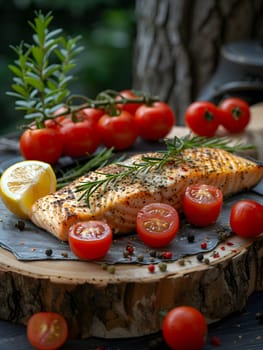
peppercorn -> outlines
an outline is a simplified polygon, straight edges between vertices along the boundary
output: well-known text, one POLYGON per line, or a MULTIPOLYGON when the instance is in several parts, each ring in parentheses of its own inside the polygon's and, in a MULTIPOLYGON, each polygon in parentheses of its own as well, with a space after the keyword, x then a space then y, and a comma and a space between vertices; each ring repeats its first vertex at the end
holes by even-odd
POLYGON ((149 253, 150 256, 152 257, 156 257, 156 251, 155 250, 151 250, 149 253))
POLYGON ((66 252, 62 252, 61 255, 62 257, 67 258, 68 258, 68 253, 66 252))
POLYGON ((23 231, 25 227, 25 222, 21 220, 17 220, 19 221, 15 224, 15 227, 19 229, 21 231, 23 231))
POLYGON ((159 268, 159 269, 161 272, 165 272, 167 269, 167 264, 163 262, 162 262, 158 264, 159 268))
POLYGON ((52 249, 47 249, 46 248, 45 253, 47 256, 51 256, 53 253, 52 249))
POLYGON ((197 256, 197 260, 200 261, 202 261, 204 257, 202 253, 199 253, 197 256))
POLYGON ((155 271, 155 265, 154 264, 150 264, 149 266, 148 264, 148 270, 151 274, 152 273, 155 271))
POLYGON ((201 242, 200 246, 202 250, 203 249, 207 249, 207 242, 201 242))
POLYGON ((123 253, 123 257, 126 258, 130 257, 129 256, 129 253, 126 249, 123 253))
POLYGON ((134 247, 131 245, 127 244, 126 249, 127 251, 131 256, 134 252, 134 247))
POLYGON ((112 274, 115 274, 116 269, 115 266, 111 265, 109 267, 108 265, 107 271, 112 274))
POLYGON ((194 234, 188 234, 187 238, 189 243, 193 243, 195 241, 195 237, 194 234))
POLYGON ((142 255, 138 255, 137 258, 138 261, 141 262, 144 260, 144 256, 142 255))
POLYGON ((180 259, 179 261, 178 259, 178 262, 180 266, 184 266, 185 264, 185 260, 184 259, 180 259))

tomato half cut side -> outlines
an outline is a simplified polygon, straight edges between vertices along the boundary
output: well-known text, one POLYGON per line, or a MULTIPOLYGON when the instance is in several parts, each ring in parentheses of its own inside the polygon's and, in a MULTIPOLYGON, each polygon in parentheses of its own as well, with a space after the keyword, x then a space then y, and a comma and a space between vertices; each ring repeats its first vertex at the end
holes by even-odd
POLYGON ((188 186, 185 191, 183 198, 183 211, 188 222, 196 226, 202 227, 212 225, 216 221, 220 214, 222 208, 223 200, 223 195, 221 190, 215 186, 203 184, 194 184, 188 186))
POLYGON ((104 257, 107 253, 110 248, 112 241, 113 236, 112 231, 110 227, 106 222, 93 220, 95 221, 89 221, 79 222, 73 225, 69 229, 69 233, 68 238, 70 247, 74 254, 81 259, 86 260, 98 260, 104 257))
POLYGON ((146 205, 138 212, 136 222, 136 226, 137 232, 142 241, 147 245, 151 247, 163 247, 168 245, 176 235, 178 231, 180 223, 179 216, 177 210, 171 206, 167 204, 163 203, 151 203, 146 205))
POLYGON ((32 315, 28 322, 27 327, 27 337, 29 341, 33 347, 39 350, 55 350, 60 348, 66 341, 68 337, 68 326, 66 321, 64 317, 58 313, 52 312, 39 312, 33 315, 32 315))

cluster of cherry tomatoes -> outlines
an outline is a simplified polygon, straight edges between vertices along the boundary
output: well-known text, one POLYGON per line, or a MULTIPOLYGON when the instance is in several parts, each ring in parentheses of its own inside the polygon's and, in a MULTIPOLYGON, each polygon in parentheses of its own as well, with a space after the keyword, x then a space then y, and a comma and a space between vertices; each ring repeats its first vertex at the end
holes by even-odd
POLYGON ((196 135, 210 137, 214 136, 220 125, 224 127, 229 133, 241 133, 246 127, 250 120, 250 111, 248 103, 242 99, 233 97, 230 97, 223 100, 217 105, 211 102, 205 101, 197 101, 190 104, 185 113, 185 123, 196 135))
POLYGON ((113 108, 114 112, 113 114, 102 108, 86 108, 80 109, 72 118, 72 115, 63 115, 63 108, 58 110, 55 118, 47 119, 44 123, 44 127, 38 129, 34 123, 29 128, 23 132, 20 139, 20 150, 25 159, 30 159, 41 160, 52 164, 56 163, 62 155, 73 157, 81 157, 89 154, 93 154, 100 144, 104 144, 108 148, 112 147, 116 150, 124 150, 130 148, 134 143, 138 137, 148 141, 155 141, 165 137, 176 122, 175 114, 168 104, 161 102, 153 102, 149 104, 130 102, 139 98, 132 90, 125 90, 120 92, 119 99, 117 95, 113 108), (123 104, 123 99, 129 102, 123 104))
MULTIPOLYGON (((153 248, 159 248, 166 247, 175 237, 179 230, 180 224, 180 217, 176 209, 170 205, 163 203, 157 203, 153 202, 146 205, 139 210, 136 219, 136 231, 141 240, 146 245, 153 248)), ((187 187, 184 193, 182 201, 183 205, 183 213, 188 223, 198 227, 203 227, 211 225, 216 222, 221 212, 223 201, 223 195, 221 190, 215 186, 203 184, 192 184, 187 187)), ((88 221, 86 222, 80 222, 70 227, 69 234, 69 243, 71 248, 75 255, 84 260, 101 259, 106 255, 111 246, 113 236, 111 228, 106 222, 98 221, 88 221)), ((253 200, 244 199, 239 201, 232 206, 231 210, 229 223, 233 232, 242 237, 255 237, 263 232, 263 205, 253 200)))

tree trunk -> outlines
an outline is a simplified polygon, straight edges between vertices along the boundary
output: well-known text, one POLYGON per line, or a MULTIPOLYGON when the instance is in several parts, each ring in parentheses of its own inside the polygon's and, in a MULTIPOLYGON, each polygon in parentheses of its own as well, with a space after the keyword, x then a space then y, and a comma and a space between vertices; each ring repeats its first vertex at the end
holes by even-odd
POLYGON ((201 90, 209 80, 216 69, 220 56, 220 48, 228 42, 253 38, 263 38, 263 29, 261 25, 263 17, 263 0, 257 0, 138 0, 136 4, 137 24, 137 36, 135 44, 134 71, 133 84, 135 88, 157 95, 171 105, 177 116, 177 124, 182 125, 185 108, 196 98, 201 90))

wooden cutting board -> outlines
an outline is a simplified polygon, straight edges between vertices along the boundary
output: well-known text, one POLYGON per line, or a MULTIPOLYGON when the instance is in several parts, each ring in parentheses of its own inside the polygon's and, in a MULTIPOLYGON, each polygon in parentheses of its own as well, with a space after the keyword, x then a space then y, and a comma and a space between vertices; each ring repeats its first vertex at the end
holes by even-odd
MULTIPOLYGON (((241 309, 245 306, 248 296, 254 291, 263 289, 263 234, 255 240, 244 240, 235 236, 220 244, 215 251, 204 254, 204 258, 201 263, 194 255, 168 264, 166 272, 161 272, 157 266, 154 273, 150 273, 145 265, 117 264, 114 274, 102 268, 101 264, 91 262, 46 260, 42 261, 19 261, 7 250, 0 248, 0 318, 14 322, 26 324, 27 320, 33 313, 43 310, 59 312, 65 316, 69 323, 71 337, 88 337, 92 336, 109 338, 124 337, 134 337, 154 333, 160 330, 163 312, 182 304, 192 305, 202 311, 210 323, 241 309)), ((262 121, 253 131, 251 125, 247 132, 248 137, 262 133, 262 121)), ((180 136, 187 131, 186 128, 176 128, 172 131, 180 136)), ((262 116, 261 112, 252 114, 258 122, 262 116)))

